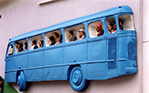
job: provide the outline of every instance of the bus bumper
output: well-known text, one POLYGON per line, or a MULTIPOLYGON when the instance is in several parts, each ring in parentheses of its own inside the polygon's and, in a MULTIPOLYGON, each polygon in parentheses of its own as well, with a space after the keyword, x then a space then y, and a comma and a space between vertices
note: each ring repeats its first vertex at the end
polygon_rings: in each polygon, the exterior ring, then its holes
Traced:
POLYGON ((137 68, 135 67, 127 67, 125 68, 126 72, 126 73, 131 74, 135 74, 137 72, 137 68))

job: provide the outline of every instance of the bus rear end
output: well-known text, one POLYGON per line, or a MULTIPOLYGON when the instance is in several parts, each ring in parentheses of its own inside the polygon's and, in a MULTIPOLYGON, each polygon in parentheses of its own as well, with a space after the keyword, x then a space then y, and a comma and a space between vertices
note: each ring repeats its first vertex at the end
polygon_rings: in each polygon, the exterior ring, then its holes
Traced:
POLYGON ((137 45, 136 40, 136 32, 133 24, 133 20, 132 15, 128 15, 129 14, 125 15, 120 15, 119 18, 120 19, 124 20, 123 26, 125 27, 123 29, 119 27, 120 31, 120 32, 118 36, 118 56, 117 54, 118 58, 117 56, 118 63, 119 75, 135 74, 137 71, 137 60, 136 43, 137 45))

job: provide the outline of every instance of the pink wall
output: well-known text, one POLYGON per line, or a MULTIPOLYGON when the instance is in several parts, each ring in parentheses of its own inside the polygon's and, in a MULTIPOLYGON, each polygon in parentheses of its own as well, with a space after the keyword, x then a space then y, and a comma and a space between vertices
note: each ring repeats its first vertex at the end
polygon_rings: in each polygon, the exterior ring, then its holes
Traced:
MULTIPOLYGON (((42 28, 55 24, 68 20, 79 17, 98 12, 107 9, 121 5, 129 5, 132 9, 134 13, 135 27, 136 27, 137 35, 137 48, 138 54, 137 52, 138 62, 138 72, 136 75, 132 75, 120 77, 114 79, 103 81, 92 81, 90 82, 90 86, 88 88, 84 93, 142 93, 142 64, 143 66, 142 59, 142 6, 142 0, 88 0, 62 0, 52 3, 46 4, 41 6, 37 5, 38 0, 1 0, 0 3, 0 12, 2 16, 0 20, 0 35, 1 33, 0 42, 0 75, 4 77, 5 61, 4 62, 6 48, 8 41, 8 39, 21 34, 24 33, 34 30, 42 28)), ((47 92, 56 93, 75 93, 71 88, 68 81, 54 81, 50 82, 38 82, 30 83, 28 90, 23 93, 40 93, 41 91, 44 93, 49 93, 47 92)), ((12 84, 14 85, 16 89, 18 89, 16 84, 12 84)))
POLYGON ((148 13, 149 8, 149 4, 148 0, 144 0, 143 3, 143 19, 146 19, 144 20, 143 21, 143 93, 148 93, 149 91, 148 84, 149 86, 149 78, 148 80, 149 76, 149 72, 148 74, 149 68, 149 59, 148 55, 149 51, 149 33, 148 29, 149 23, 145 20, 149 20, 149 11, 148 13))

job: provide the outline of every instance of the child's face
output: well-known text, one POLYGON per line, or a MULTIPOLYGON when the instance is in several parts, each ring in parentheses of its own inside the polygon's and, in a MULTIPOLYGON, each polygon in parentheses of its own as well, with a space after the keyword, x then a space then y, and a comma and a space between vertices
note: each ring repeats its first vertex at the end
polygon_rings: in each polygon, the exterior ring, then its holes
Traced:
POLYGON ((116 24, 114 24, 113 27, 114 30, 116 30, 116 24))
POLYGON ((112 29, 111 25, 108 25, 108 30, 111 31, 112 29))
POLYGON ((0 85, 2 85, 3 81, 0 81, 0 85))
POLYGON ((55 34, 53 35, 56 40, 57 38, 57 36, 55 34))
POLYGON ((15 45, 18 49, 18 44, 16 44, 15 45))
POLYGON ((121 21, 119 21, 119 25, 122 26, 123 25, 121 21))
POLYGON ((69 37, 71 37, 71 34, 68 32, 69 37))
POLYGON ((82 33, 83 32, 79 31, 79 35, 82 35, 82 33))
POLYGON ((20 48, 20 45, 18 45, 18 48, 20 48))
POLYGON ((98 32, 102 29, 99 27, 97 27, 96 30, 98 32))
POLYGON ((39 42, 40 45, 43 45, 41 44, 43 43, 39 42))
POLYGON ((50 38, 49 41, 50 42, 51 42, 50 38))

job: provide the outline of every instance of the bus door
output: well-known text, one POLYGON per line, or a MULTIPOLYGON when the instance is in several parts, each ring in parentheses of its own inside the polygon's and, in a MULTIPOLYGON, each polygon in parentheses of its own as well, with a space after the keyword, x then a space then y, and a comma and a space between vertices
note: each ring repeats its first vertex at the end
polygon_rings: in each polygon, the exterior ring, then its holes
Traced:
POLYGON ((116 21, 114 16, 110 17, 108 17, 106 18, 107 28, 107 34, 108 32, 107 37, 107 55, 108 69, 108 77, 115 77, 117 74, 117 35, 118 31, 117 30, 117 26, 116 21))

